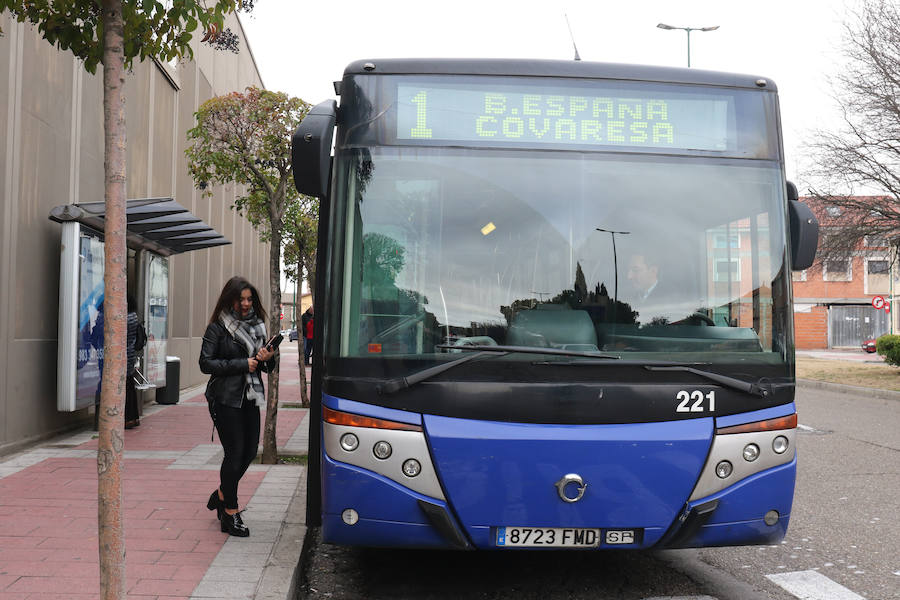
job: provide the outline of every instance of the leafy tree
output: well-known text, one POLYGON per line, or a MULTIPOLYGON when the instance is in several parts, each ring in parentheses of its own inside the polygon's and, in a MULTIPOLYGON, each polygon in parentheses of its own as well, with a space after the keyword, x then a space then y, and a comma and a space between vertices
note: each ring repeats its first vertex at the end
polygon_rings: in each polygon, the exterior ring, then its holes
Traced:
POLYGON ((823 225, 833 224, 821 238, 817 261, 843 257, 860 246, 865 235, 886 238, 897 247, 900 222, 900 83, 900 13, 896 0, 864 0, 857 10, 851 11, 845 25, 844 53, 848 62, 835 77, 837 99, 844 125, 837 131, 817 131, 811 147, 817 163, 808 173, 817 183, 810 191, 814 199, 812 203, 823 225), (854 193, 860 189, 875 191, 875 195, 860 196, 854 193), (832 214, 822 214, 829 208, 832 214))
POLYGON ((405 263, 405 247, 395 239, 385 234, 369 232, 365 234, 362 241, 363 253, 362 261, 364 278, 368 286, 376 288, 395 288, 395 281, 397 276, 402 270, 405 263))
MULTIPOLYGON (((190 171, 198 187, 203 189, 206 183, 222 184, 229 182, 245 186, 245 190, 232 207, 245 216, 261 233, 261 239, 270 243, 269 263, 271 302, 269 331, 280 330, 281 291, 280 286, 280 261, 285 214, 288 207, 297 200, 298 194, 293 184, 291 162, 291 135, 311 107, 305 101, 281 93, 248 87, 244 93, 236 92, 212 98, 201 105, 195 116, 197 124, 187 132, 190 145, 186 151, 190 171)), ((276 433, 279 374, 278 369, 268 374, 267 410, 263 435, 263 463, 273 464, 277 461, 276 433)))
POLYGON ((201 28, 207 32, 206 41, 214 40, 222 29, 225 15, 239 8, 239 0, 182 0, 166 3, 154 0, 129 1, 115 0, 0 0, 0 10, 8 10, 18 21, 32 23, 47 41, 62 50, 68 50, 83 61, 84 69, 93 74, 99 64, 103 64, 105 181, 104 365, 98 423, 98 518, 101 597, 105 600, 125 598, 125 558, 121 479, 124 422, 122 412, 125 389, 126 327, 126 170, 125 73, 134 61, 150 57, 166 60, 194 56, 190 44, 194 30, 201 28))
MULTIPOLYGON (((319 202, 316 198, 300 195, 298 200, 289 204, 284 219, 284 255, 285 273, 288 279, 299 283, 304 279, 308 282, 310 291, 315 289, 316 272, 315 268, 317 243, 319 202)), ((301 406, 309 407, 309 399, 305 375, 304 355, 301 351, 298 355, 298 365, 300 370, 301 406)), ((299 339, 303 339, 303 333, 297 323, 299 339)), ((322 314, 322 307, 317 307, 318 314, 322 314)), ((295 296, 295 305, 300 301, 295 296)))

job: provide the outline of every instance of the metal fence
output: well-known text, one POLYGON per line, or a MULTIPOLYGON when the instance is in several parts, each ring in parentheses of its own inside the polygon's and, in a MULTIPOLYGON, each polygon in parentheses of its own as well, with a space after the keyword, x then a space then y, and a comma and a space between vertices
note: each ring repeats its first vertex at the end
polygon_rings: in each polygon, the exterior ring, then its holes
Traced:
POLYGON ((889 332, 889 314, 882 310, 878 310, 870 305, 832 305, 829 310, 828 343, 829 347, 859 347, 864 340, 876 338, 889 332))

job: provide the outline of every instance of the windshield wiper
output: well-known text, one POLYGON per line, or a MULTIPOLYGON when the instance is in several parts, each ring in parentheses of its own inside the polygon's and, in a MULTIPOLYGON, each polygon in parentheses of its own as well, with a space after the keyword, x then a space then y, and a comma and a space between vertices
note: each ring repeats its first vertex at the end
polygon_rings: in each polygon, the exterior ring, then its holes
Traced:
POLYGON ((513 353, 536 354, 552 354, 568 356, 578 356, 607 359, 618 359, 618 356, 601 354, 597 352, 584 352, 563 350, 559 349, 518 346, 466 345, 468 346, 437 345, 436 348, 476 352, 475 353, 416 372, 408 376, 395 378, 384 382, 376 387, 376 391, 382 395, 392 394, 438 375, 454 367, 479 357, 490 355, 498 356, 513 353))
POLYGON ((408 376, 396 378, 389 380, 375 387, 378 394, 387 395, 395 393, 400 390, 410 387, 422 381, 426 380, 446 371, 456 366, 474 359, 492 353, 484 352, 469 355, 419 371, 408 376))
POLYGON ((759 379, 755 384, 725 375, 717 373, 699 369, 684 365, 664 366, 644 365, 644 368, 651 371, 679 371, 688 372, 710 380, 730 388, 766 398, 770 395, 770 390, 762 385, 763 379, 759 379))
MULTIPOLYGON (((535 361, 530 364, 540 366, 586 366, 609 365, 609 358, 618 358, 622 362, 616 363, 616 367, 627 366, 638 366, 642 367, 649 366, 687 366, 708 365, 711 363, 701 362, 689 362, 683 363, 665 360, 655 361, 627 359, 620 356, 606 356, 599 360, 578 360, 569 361, 565 360, 543 361, 535 361)), ((587 354, 591 358, 597 358, 596 354, 587 354)))
POLYGON ((506 353, 537 354, 542 354, 566 356, 574 356, 601 359, 620 359, 619 355, 604 354, 598 351, 579 351, 545 347, 527 346, 497 345, 467 345, 463 346, 447 345, 437 345, 436 348, 455 350, 506 353))

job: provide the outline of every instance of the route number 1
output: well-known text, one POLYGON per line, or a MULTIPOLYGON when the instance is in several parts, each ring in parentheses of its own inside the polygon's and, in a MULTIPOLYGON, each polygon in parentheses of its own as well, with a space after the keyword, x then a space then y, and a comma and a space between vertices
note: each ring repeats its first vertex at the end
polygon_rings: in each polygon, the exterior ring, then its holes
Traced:
POLYGON ((427 126, 427 92, 421 91, 411 98, 411 102, 416 106, 416 126, 410 130, 410 137, 414 138, 427 139, 432 138, 432 129, 427 126))
POLYGON ((707 412, 715 412, 715 391, 710 391, 704 396, 703 391, 695 390, 690 392, 683 390, 676 393, 676 400, 680 401, 675 412, 707 412))

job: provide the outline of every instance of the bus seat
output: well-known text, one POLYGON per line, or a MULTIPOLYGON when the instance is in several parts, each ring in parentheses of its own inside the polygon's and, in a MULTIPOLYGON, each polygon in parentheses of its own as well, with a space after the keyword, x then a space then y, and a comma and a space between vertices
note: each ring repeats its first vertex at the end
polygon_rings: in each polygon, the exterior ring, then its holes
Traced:
POLYGON ((559 348, 571 344, 597 346, 597 337, 594 325, 588 313, 584 310, 560 309, 545 309, 539 308, 519 312, 513 318, 507 333, 507 343, 511 345, 549 347, 559 348))

